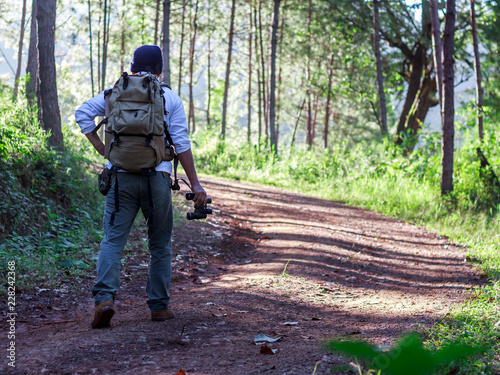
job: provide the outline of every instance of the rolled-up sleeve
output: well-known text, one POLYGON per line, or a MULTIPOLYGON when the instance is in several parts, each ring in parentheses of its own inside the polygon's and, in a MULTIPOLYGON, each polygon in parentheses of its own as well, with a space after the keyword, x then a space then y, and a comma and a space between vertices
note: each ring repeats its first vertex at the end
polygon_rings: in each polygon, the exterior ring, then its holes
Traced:
POLYGON ((191 148, 191 143, 189 139, 187 125, 186 117, 182 101, 178 96, 170 92, 171 93, 167 93, 167 98, 166 102, 170 101, 171 103, 170 110, 166 118, 168 129, 176 150, 178 154, 186 151, 191 148))
POLYGON ((87 134, 91 132, 96 126, 94 121, 97 116, 105 116, 105 105, 104 92, 101 92, 100 94, 82 104, 75 112, 75 119, 81 129, 82 134, 87 134))

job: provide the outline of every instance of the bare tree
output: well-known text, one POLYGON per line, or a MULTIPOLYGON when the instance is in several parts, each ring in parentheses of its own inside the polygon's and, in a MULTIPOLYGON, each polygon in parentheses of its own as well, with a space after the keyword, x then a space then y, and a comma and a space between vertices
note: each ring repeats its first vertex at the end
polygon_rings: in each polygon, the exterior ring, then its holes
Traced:
POLYGON ((110 19, 108 0, 104 0, 104 8, 103 31, 103 45, 102 49, 103 53, 102 59, 101 90, 102 91, 106 89, 106 79, 107 57, 107 52, 109 37, 109 17, 110 19))
POLYGON ((17 98, 18 87, 19 83, 18 81, 20 76, 21 70, 22 55, 24 35, 25 30, 26 8, 26 0, 23 0, 22 15, 21 20, 20 35, 18 53, 17 69, 16 71, 14 85, 14 98, 17 98))
POLYGON ((193 133, 195 130, 194 102, 193 95, 193 80, 194 58, 195 44, 196 40, 197 28, 198 4, 198 0, 196 0, 195 7, 195 11, 192 22, 192 34, 190 42, 190 56, 189 79, 189 110, 188 123, 188 127, 193 133), (192 123, 192 128, 190 127, 192 123))
POLYGON ((29 75, 29 81, 26 88, 26 93, 28 101, 31 107, 33 107, 35 97, 37 97, 38 85, 38 52, 37 45, 38 41, 37 28, 37 21, 36 23, 37 15, 37 0, 33 0, 32 3, 31 24, 30 35, 30 41, 28 54, 28 58, 26 70, 27 75, 29 75))
POLYGON ((454 47, 454 37, 456 12, 455 7, 455 0, 447 0, 446 6, 445 27, 443 37, 443 92, 444 96, 443 105, 442 151, 442 163, 441 190, 442 196, 450 193, 453 189, 453 164, 454 142, 454 63, 453 59, 454 47))
MULTIPOLYGON (((258 143, 257 141, 258 150, 260 151, 262 135, 262 97, 261 88, 262 90, 261 81, 261 72, 259 63, 257 63, 257 79, 258 113, 258 143)), ((255 48, 256 60, 259 61, 259 56, 261 52, 258 47, 258 43, 257 12, 258 12, 256 3, 254 3, 254 17, 255 37, 254 35, 255 48)))
POLYGON ((478 43, 477 26, 476 22, 475 9, 475 0, 470 0, 470 4, 471 8, 470 12, 471 20, 474 54, 474 67, 476 79, 476 112, 477 116, 476 120, 478 129, 478 133, 480 141, 482 142, 484 137, 483 124, 483 111, 482 107, 483 103, 483 98, 482 79, 480 57, 478 43))
POLYGON ((328 85, 327 98, 325 112, 325 120, 323 134, 324 144, 324 148, 328 147, 329 124, 330 118, 330 106, 332 90, 333 76, 334 71, 333 67, 334 61, 334 54, 332 51, 330 58, 329 68, 328 75, 328 85))
POLYGON ((382 72, 382 66, 380 48, 380 27, 378 7, 379 0, 373 0, 373 18, 374 40, 374 48, 376 61, 377 77, 379 98, 380 114, 380 126, 382 135, 387 135, 387 115, 386 102, 384 90, 384 86, 382 72))
POLYGON ((54 53, 55 49, 55 30, 56 8, 56 0, 46 0, 37 2, 38 43, 40 85, 41 111, 42 127, 47 131, 51 132, 48 142, 52 146, 58 146, 62 143, 63 139, 61 128, 61 121, 58 102, 56 79, 56 74, 55 57, 54 53))
POLYGON ((212 31, 210 22, 211 18, 210 13, 211 9, 211 5, 210 0, 208 0, 208 11, 207 9, 208 17, 208 43, 207 66, 207 109, 206 113, 207 127, 210 128, 211 122, 210 116, 211 96, 211 52, 212 54, 211 43, 212 31))
POLYGON ((158 34, 159 26, 160 8, 161 0, 156 0, 155 20, 154 39, 154 45, 157 45, 158 43, 158 34))
POLYGON ((443 106, 442 102, 443 98, 443 76, 442 53, 442 44, 440 30, 440 23, 438 13, 438 4, 437 0, 429 0, 430 7, 431 19, 432 31, 433 51, 435 71, 437 87, 440 109, 442 114, 443 106))
POLYGON ((223 103, 222 116, 220 136, 222 140, 225 140, 226 130, 227 103, 228 99, 228 93, 230 81, 229 82, 231 64, 231 60, 233 44, 234 28, 235 10, 236 4, 236 0, 232 0, 231 12, 230 25, 229 37, 228 50, 228 55, 227 59, 225 81, 223 103))
POLYGON ((179 63, 179 67, 178 88, 178 95, 180 96, 182 80, 182 72, 183 60, 182 56, 183 52, 183 48, 185 33, 184 34, 185 24, 185 23, 186 1, 187 0, 183 0, 182 3, 181 24, 181 37, 180 42, 179 63))
POLYGON ((95 94, 94 82, 93 61, 93 51, 92 30, 92 17, 91 6, 91 2, 92 1, 88 0, 88 9, 89 29, 89 45, 90 49, 89 56, 90 63, 91 79, 91 84, 92 96, 96 95, 95 94))
POLYGON ((170 77, 171 73, 170 64, 170 23, 171 1, 169 0, 163 0, 163 44, 162 42, 163 49, 163 58, 164 62, 163 69, 163 80, 166 84, 170 86, 170 77))
POLYGON ((277 38, 279 22, 279 14, 280 0, 274 0, 274 14, 272 27, 271 48, 271 65, 270 88, 270 144, 272 152, 277 155, 278 151, 278 147, 275 127, 276 115, 276 100, 275 96, 276 88, 276 64, 277 38))
POLYGON ((261 71, 261 82, 262 88, 261 90, 263 111, 265 127, 265 134, 268 135, 268 128, 269 124, 268 117, 268 111, 266 89, 266 76, 265 78, 266 66, 264 56, 263 36, 262 13, 262 0, 258 0, 259 4, 258 5, 258 12, 259 16, 258 21, 259 39, 260 47, 261 71))
POLYGON ((249 53, 248 66, 249 77, 248 78, 248 84, 247 105, 247 143, 251 145, 251 108, 252 86, 252 47, 253 37, 252 30, 253 26, 252 9, 252 0, 248 0, 250 12, 249 15, 250 24, 249 29, 249 42, 248 49, 249 53))
POLYGON ((308 49, 308 53, 306 65, 307 89, 307 108, 306 131, 306 142, 309 148, 311 148, 314 142, 314 134, 312 116, 312 91, 311 87, 312 83, 311 57, 312 53, 312 19, 313 5, 312 0, 309 0, 309 6, 307 22, 307 29, 309 37, 308 49))

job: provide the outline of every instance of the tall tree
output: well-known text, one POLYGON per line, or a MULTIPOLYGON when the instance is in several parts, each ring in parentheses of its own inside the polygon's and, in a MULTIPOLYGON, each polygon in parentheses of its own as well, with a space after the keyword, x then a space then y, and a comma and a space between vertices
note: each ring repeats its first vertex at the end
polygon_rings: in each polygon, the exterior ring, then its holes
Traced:
POLYGON ((29 82, 26 88, 26 93, 29 104, 30 102, 30 107, 34 106, 35 98, 37 95, 39 78, 38 73, 38 51, 37 46, 38 40, 37 21, 37 0, 33 0, 32 3, 31 21, 30 36, 30 41, 28 54, 28 58, 26 70, 27 75, 29 75, 29 82))
POLYGON ((107 58, 107 53, 109 37, 109 9, 108 0, 104 0, 104 10, 103 8, 104 13, 103 22, 103 31, 102 64, 102 68, 101 79, 102 77, 101 86, 101 91, 104 91, 106 88, 106 80, 107 58))
POLYGON ((482 78, 480 58, 477 28, 475 10, 475 0, 470 0, 470 14, 473 40, 474 56, 474 67, 476 79, 476 120, 478 129, 478 133, 480 141, 482 142, 484 137, 483 124, 483 99, 482 78))
POLYGON ((157 45, 158 43, 158 33, 159 27, 160 9, 160 5, 162 1, 160 0, 156 0, 155 22, 154 37, 154 45, 157 45))
POLYGON ((26 9, 26 0, 23 0, 23 3, 21 20, 20 35, 18 49, 18 55, 17 68, 14 83, 14 98, 17 98, 17 94, 19 82, 18 81, 20 76, 21 70, 22 55, 24 36, 25 29, 26 9))
POLYGON ((258 24, 257 11, 257 5, 254 1, 254 23, 255 31, 254 36, 255 48, 255 52, 257 64, 257 93, 258 99, 257 97, 258 103, 258 139, 257 144, 259 152, 260 151, 262 135, 262 94, 261 89, 262 91, 261 80, 261 71, 259 63, 259 56, 261 52, 258 47, 258 30, 257 26, 258 24))
POLYGON ((228 50, 228 54, 227 58, 225 79, 224 92, 222 112, 222 117, 220 135, 221 139, 225 141, 226 131, 226 123, 227 109, 228 93, 230 81, 229 80, 230 76, 231 62, 232 50, 233 46, 234 28, 235 11, 236 5, 236 0, 232 0, 231 12, 230 25, 229 35, 228 50))
POLYGON ((327 98, 325 110, 325 120, 323 132, 324 148, 326 149, 328 146, 329 127, 330 117, 330 106, 332 91, 333 78, 334 68, 334 57, 335 55, 332 51, 330 58, 328 73, 328 79, 327 98))
POLYGON ((262 0, 258 0, 258 11, 259 17, 258 21, 259 39, 260 46, 261 72, 261 83, 262 87, 261 89, 263 112, 265 127, 265 134, 268 135, 268 129, 269 125, 267 100, 266 83, 266 68, 264 54, 265 56, 264 48, 263 39, 262 4, 262 0))
POLYGON ((384 90, 384 86, 382 72, 382 66, 380 48, 380 27, 378 6, 379 0, 373 0, 373 14, 374 44, 374 48, 376 61, 377 77, 379 98, 380 116, 380 126, 382 135, 387 135, 387 112, 385 95, 384 90))
POLYGON ((270 124, 270 141, 271 149, 276 156, 278 152, 278 146, 277 142, 275 122, 276 120, 276 99, 275 95, 276 89, 276 64, 277 38, 279 22, 279 18, 280 0, 274 0, 274 14, 272 27, 271 48, 271 65, 270 88, 270 118, 269 116, 270 124))
POLYGON ((443 37, 443 91, 444 95, 443 106, 442 148, 442 164, 441 187, 441 192, 444 196, 453 190, 453 164, 454 142, 454 59, 453 61, 454 47, 455 19, 456 15, 455 4, 455 0, 447 0, 446 6, 445 27, 443 37))
POLYGON ((312 100, 312 72, 311 65, 312 51, 313 37, 312 32, 313 10, 313 4, 312 0, 309 0, 309 6, 307 20, 307 27, 308 43, 307 48, 308 54, 306 64, 307 90, 307 108, 306 131, 306 142, 309 148, 312 148, 314 141, 313 117, 312 100))
POLYGON ((170 64, 170 23, 171 1, 169 0, 163 0, 163 44, 162 42, 163 49, 163 58, 164 62, 163 69, 163 79, 166 84, 170 86, 170 77, 171 73, 170 64))
POLYGON ((247 105, 247 143, 251 145, 251 109, 252 87, 252 45, 253 39, 252 30, 253 26, 252 7, 252 0, 248 0, 250 12, 249 15, 250 24, 249 29, 248 51, 249 53, 248 66, 248 70, 249 74, 248 79, 248 84, 247 105))
POLYGON ((211 4, 210 0, 208 0, 208 7, 207 11, 208 17, 208 42, 207 65, 207 107, 206 116, 207 126, 210 130, 211 126, 211 118, 210 114, 211 100, 211 54, 212 53, 211 42, 212 35, 211 18, 210 14, 211 10, 211 4))
POLYGON ((178 95, 180 96, 182 80, 183 52, 183 48, 185 33, 184 35, 185 23, 186 1, 187 0, 183 0, 182 3, 181 24, 181 37, 180 41, 179 62, 179 67, 178 88, 178 95))
POLYGON ((197 26, 198 8, 198 0, 196 0, 195 4, 195 8, 191 26, 192 32, 190 43, 190 56, 189 79, 189 106, 188 125, 188 129, 193 132, 196 130, 195 127, 194 103, 193 92, 193 80, 194 60, 194 56, 196 39, 198 24, 197 26))
POLYGON ((37 3, 38 42, 39 65, 40 83, 41 111, 42 127, 47 131, 51 132, 48 142, 52 146, 58 146, 62 143, 63 139, 61 128, 61 121, 59 109, 56 80, 55 52, 55 31, 56 9, 56 0, 45 0, 37 3))
POLYGON ((443 87, 443 76, 442 53, 442 45, 440 27, 440 22, 438 12, 438 4, 437 0, 430 0, 431 23, 432 27, 433 54, 434 58, 435 73, 436 79, 438 96, 440 108, 440 112, 442 113, 443 87))
POLYGON ((94 97, 95 93, 94 83, 93 60, 93 51, 92 30, 92 17, 91 6, 91 2, 92 1, 88 0, 88 9, 89 31, 89 50, 90 48, 89 54, 91 77, 91 83, 92 97, 94 97))

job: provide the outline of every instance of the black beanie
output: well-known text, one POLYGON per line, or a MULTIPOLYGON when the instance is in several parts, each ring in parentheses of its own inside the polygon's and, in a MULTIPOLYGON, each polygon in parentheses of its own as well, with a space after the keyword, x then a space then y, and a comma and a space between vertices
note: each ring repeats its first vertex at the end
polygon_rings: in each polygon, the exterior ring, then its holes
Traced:
POLYGON ((134 51, 132 60, 131 65, 131 72, 139 72, 143 71, 148 72, 154 74, 162 74, 163 62, 161 49, 157 46, 153 45, 145 45, 138 48, 134 51))

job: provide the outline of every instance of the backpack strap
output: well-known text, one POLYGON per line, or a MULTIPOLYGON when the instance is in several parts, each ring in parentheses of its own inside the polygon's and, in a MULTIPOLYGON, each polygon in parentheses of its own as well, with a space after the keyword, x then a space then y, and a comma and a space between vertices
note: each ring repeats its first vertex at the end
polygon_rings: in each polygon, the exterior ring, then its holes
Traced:
POLYGON ((146 177, 147 177, 148 181, 147 180, 148 186, 148 197, 149 205, 147 221, 148 222, 148 226, 152 224, 153 219, 154 201, 153 202, 151 183, 150 178, 156 176, 157 172, 154 167, 152 168, 146 168, 141 170, 141 174, 146 177))
POLYGON ((115 193, 114 197, 115 209, 112 213, 110 219, 110 225, 114 225, 115 218, 116 214, 120 211, 119 203, 119 199, 118 172, 118 167, 114 166, 110 169, 109 173, 112 174, 116 174, 115 181, 115 193))

